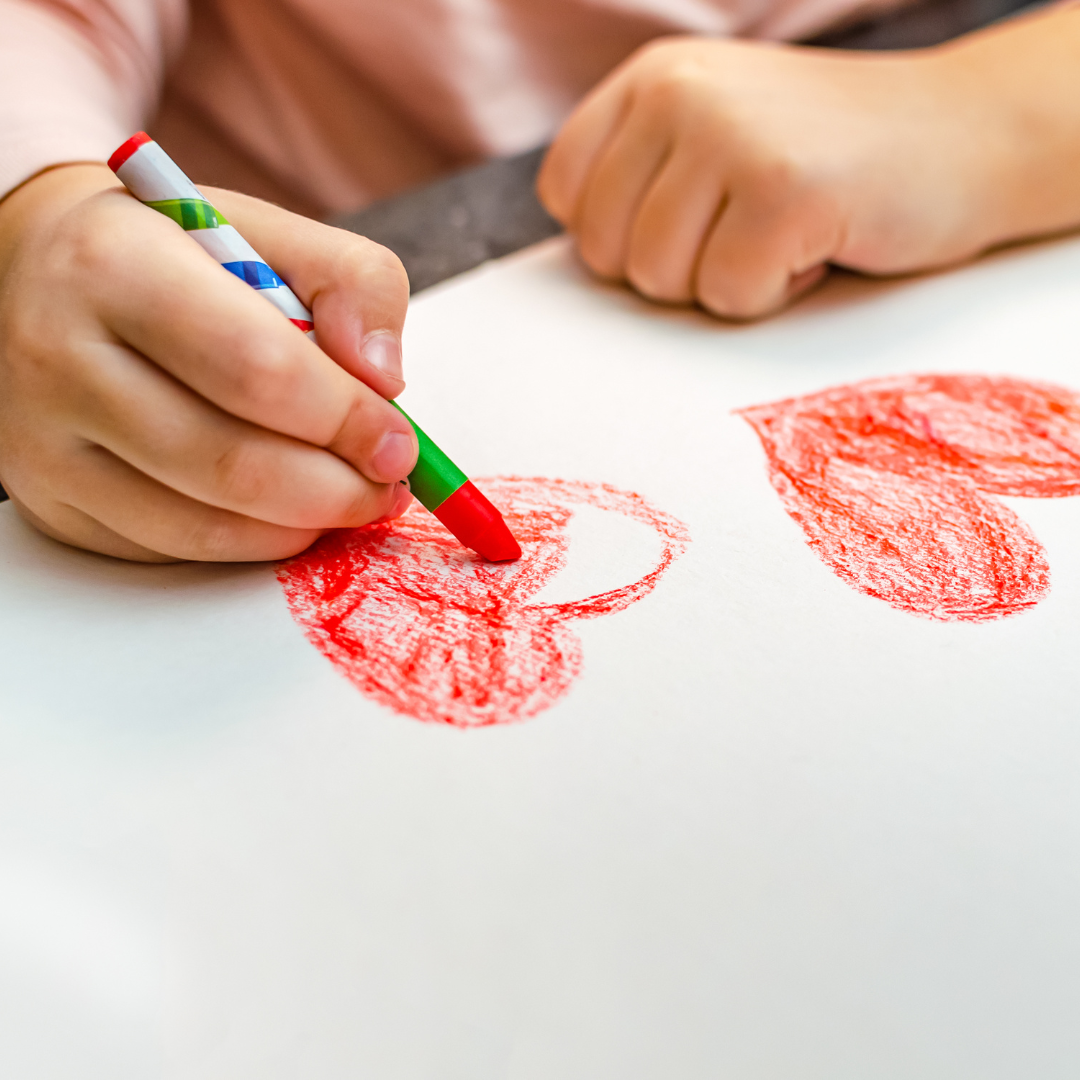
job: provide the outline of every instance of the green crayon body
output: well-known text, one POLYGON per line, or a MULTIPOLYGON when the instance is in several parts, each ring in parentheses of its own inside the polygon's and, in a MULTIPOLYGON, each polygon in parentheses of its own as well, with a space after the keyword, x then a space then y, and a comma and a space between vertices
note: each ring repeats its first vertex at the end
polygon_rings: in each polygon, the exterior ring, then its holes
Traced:
POLYGON ((418 439, 419 449, 417 464, 408 477, 412 494, 426 509, 433 512, 466 483, 469 479, 396 402, 391 402, 410 422, 418 439))
POLYGON ((448 530, 464 544, 491 561, 509 561, 520 557, 522 551, 499 512, 452 461, 396 402, 391 402, 410 422, 418 439, 419 449, 417 463, 408 478, 413 496, 446 526, 448 530))

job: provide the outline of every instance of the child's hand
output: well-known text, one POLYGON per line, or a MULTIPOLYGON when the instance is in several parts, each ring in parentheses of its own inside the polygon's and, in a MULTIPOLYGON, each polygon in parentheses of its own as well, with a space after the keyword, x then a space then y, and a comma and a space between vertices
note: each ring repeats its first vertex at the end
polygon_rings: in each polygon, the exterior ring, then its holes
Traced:
POLYGON ((945 264, 970 256, 992 241, 998 212, 987 176, 996 164, 993 104, 968 88, 963 56, 947 49, 893 54, 862 54, 704 39, 670 38, 644 48, 607 78, 579 107, 554 142, 540 175, 539 192, 549 211, 575 233, 585 262, 601 276, 626 280, 649 298, 672 302, 696 301, 720 316, 756 317, 776 309, 821 279, 829 261, 871 273, 890 273, 945 264))
POLYGON ((400 334, 408 299, 408 281, 396 257, 373 243, 231 192, 207 191, 208 196, 315 313, 320 349, 253 290, 221 267, 175 224, 125 193, 105 165, 60 167, 31 181, 0 204, 0 479, 22 513, 50 535, 79 546, 131 559, 262 560, 294 555, 329 528, 361 525, 404 510, 410 498, 401 481, 416 463, 417 443, 408 421, 384 399, 401 391, 400 334))

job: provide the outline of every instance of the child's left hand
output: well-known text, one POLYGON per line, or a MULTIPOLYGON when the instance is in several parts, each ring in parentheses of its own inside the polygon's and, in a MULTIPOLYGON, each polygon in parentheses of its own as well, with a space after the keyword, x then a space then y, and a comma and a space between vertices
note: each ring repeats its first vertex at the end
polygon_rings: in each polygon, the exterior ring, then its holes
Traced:
POLYGON ((892 273, 946 264, 973 255, 991 242, 995 213, 992 174, 997 143, 991 102, 968 89, 963 56, 949 49, 890 54, 864 54, 698 38, 668 38, 642 49, 594 90, 560 131, 540 173, 539 192, 549 211, 576 234, 584 261, 601 276, 626 280, 646 296, 663 302, 697 302, 722 317, 753 318, 777 309, 821 279, 829 261, 872 273, 892 273))

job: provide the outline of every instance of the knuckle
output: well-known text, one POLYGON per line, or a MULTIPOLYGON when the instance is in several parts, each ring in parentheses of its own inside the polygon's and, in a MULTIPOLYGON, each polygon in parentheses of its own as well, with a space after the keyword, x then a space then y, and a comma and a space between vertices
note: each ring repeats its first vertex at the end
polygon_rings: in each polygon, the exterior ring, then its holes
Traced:
POLYGON ((652 76, 647 87, 647 99, 654 121, 670 125, 672 115, 678 113, 684 103, 695 96, 701 84, 701 75, 694 66, 686 63, 677 63, 652 76))
POLYGON ((669 299, 666 293, 670 292, 670 275, 661 264, 655 254, 636 250, 632 247, 626 261, 626 280, 637 292, 650 299, 661 301, 669 299))
POLYGON ((768 312, 771 306, 752 281, 741 282, 736 279, 727 281, 724 285, 713 285, 699 289, 697 299, 706 310, 719 317, 739 321, 749 321, 760 317, 768 312))
POLYGON ((40 498, 64 494, 70 470, 58 467, 46 448, 33 444, 29 441, 5 439, 0 447, 3 465, 1 484, 9 496, 25 503, 36 503, 40 498))
POLYGON ((776 211, 809 200, 814 190, 814 185, 805 164, 793 156, 775 150, 757 160, 754 167, 752 190, 754 199, 761 207, 776 211))
POLYGON ((650 299, 664 303, 684 302, 690 299, 690 279, 694 252, 673 240, 668 229, 663 222, 644 220, 643 214, 634 227, 626 259, 626 279, 635 290, 650 299))
POLYGON ((343 501, 336 519, 342 522, 345 527, 357 527, 367 524, 387 514, 391 508, 394 497, 394 484, 377 485, 369 483, 352 492, 350 497, 343 501))
POLYGON ((303 372, 290 348, 282 346, 276 335, 272 337, 245 338, 238 341, 233 352, 233 362, 228 368, 228 378, 232 381, 235 394, 248 405, 257 409, 272 408, 283 402, 293 401, 302 388, 303 372))
POLYGON ((373 437, 375 433, 374 425, 369 422, 368 402, 363 394, 354 392, 345 404, 340 418, 335 428, 321 444, 348 460, 361 453, 363 449, 373 437))
POLYGON ((709 99, 716 99, 722 87, 712 66, 702 63, 701 58, 680 42, 663 42, 655 46, 646 69, 646 73, 639 90, 657 107, 677 108, 688 101, 699 101, 704 99, 703 91, 707 90, 709 99))
POLYGON ((765 308, 762 302, 763 283, 760 274, 745 266, 732 265, 728 260, 721 264, 716 261, 703 265, 699 271, 694 290, 694 298, 706 310, 719 317, 736 320, 747 320, 755 318, 764 312, 765 308))
POLYGON ((671 275, 662 273, 654 267, 641 267, 632 263, 628 268, 627 279, 634 289, 647 298, 659 303, 678 303, 687 301, 690 297, 688 287, 682 282, 674 280, 671 275))
POLYGON ((396 293, 407 301, 409 289, 409 280, 403 264, 396 254, 386 247, 366 237, 341 231, 341 242, 337 261, 339 273, 345 280, 357 285, 368 285, 373 279, 379 282, 381 288, 389 293, 396 293))
POLYGON ((247 508, 258 504, 272 483, 271 475, 262 463, 262 457, 251 443, 241 440, 231 444, 218 456, 213 465, 212 476, 215 489, 221 499, 230 506, 247 508))
POLYGON ((621 261, 612 251, 612 245, 606 238, 590 231, 582 232, 578 240, 578 248, 581 258, 589 269, 600 278, 613 281, 621 280, 623 276, 621 261))
POLYGON ((57 411, 90 393, 80 373, 84 360, 62 331, 37 316, 45 313, 33 308, 6 319, 0 314, 0 391, 9 412, 16 408, 21 416, 42 414, 44 410, 57 411))
POLYGON ((74 280, 111 281, 123 266, 122 252, 116 242, 115 228, 102 219, 102 215, 95 209, 87 208, 85 213, 65 220, 56 237, 55 264, 63 267, 74 280))
POLYGON ((241 545, 242 520, 227 512, 208 507, 189 527, 178 540, 176 550, 165 550, 165 554, 187 559, 209 562, 232 561, 236 559, 241 545))
POLYGON ((5 312, 0 315, 0 326, 2 326, 2 340, 0 340, 0 359, 8 375, 17 370, 41 370, 55 354, 55 350, 42 347, 42 338, 41 327, 36 325, 37 319, 25 318, 18 312, 5 312))

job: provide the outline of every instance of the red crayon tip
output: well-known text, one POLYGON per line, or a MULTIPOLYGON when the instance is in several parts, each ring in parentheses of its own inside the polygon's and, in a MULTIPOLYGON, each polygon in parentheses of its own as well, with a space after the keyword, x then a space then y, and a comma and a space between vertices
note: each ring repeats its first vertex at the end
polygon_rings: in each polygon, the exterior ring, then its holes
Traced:
POLYGON ((120 168, 139 148, 152 140, 148 134, 140 131, 131 137, 116 150, 108 160, 108 165, 114 172, 120 168))
POLYGON ((434 510, 434 514, 459 541, 489 561, 497 562, 514 560, 521 557, 521 549, 498 510, 469 480, 434 510))

